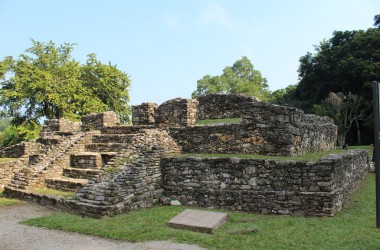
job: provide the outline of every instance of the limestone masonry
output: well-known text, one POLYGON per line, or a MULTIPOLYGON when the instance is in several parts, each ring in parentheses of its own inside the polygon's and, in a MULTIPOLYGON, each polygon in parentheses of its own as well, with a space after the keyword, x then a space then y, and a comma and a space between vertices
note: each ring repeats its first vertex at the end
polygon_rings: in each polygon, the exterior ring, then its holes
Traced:
POLYGON ((159 203, 166 204, 172 199, 178 199, 182 204, 253 212, 298 215, 332 215, 346 204, 349 197, 368 170, 368 155, 364 150, 349 151, 345 154, 328 156, 316 162, 255 159, 191 157, 183 154, 191 153, 256 154, 282 156, 296 156, 311 152, 334 149, 337 137, 337 128, 329 118, 305 114, 299 109, 260 102, 257 98, 240 95, 225 95, 216 94, 201 97, 197 100, 177 98, 158 105, 154 103, 144 103, 132 107, 132 126, 122 126, 115 112, 107 112, 83 116, 81 123, 63 119, 47 121, 39 139, 34 143, 26 142, 0 150, 0 157, 18 158, 0 166, 0 187, 4 186, 4 195, 32 201, 84 215, 98 218, 154 205, 159 203), (40 195, 33 192, 34 188, 48 188, 75 192, 74 199, 51 195, 40 195), (241 122, 200 126, 195 124, 201 119, 241 118, 241 122))

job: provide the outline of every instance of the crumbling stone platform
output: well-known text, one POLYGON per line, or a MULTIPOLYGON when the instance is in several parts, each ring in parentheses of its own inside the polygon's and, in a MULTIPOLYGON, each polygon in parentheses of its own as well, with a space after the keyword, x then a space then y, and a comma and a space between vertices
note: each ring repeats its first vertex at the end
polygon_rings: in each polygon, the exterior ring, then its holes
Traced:
POLYGON ((255 98, 236 95, 210 95, 197 100, 176 98, 163 103, 159 106, 151 103, 133 107, 133 126, 120 126, 118 116, 113 112, 85 115, 80 122, 73 122, 63 119, 47 121, 40 138, 34 143, 24 143, 0 150, 0 157, 11 157, 19 159, 0 168, 0 175, 6 196, 17 197, 66 209, 83 215, 99 218, 151 206, 174 198, 187 205, 266 213, 329 216, 342 208, 367 171, 368 159, 366 152, 347 153, 336 158, 327 158, 318 165, 307 162, 269 162, 265 160, 238 160, 233 158, 208 160, 188 157, 177 159, 176 154, 183 153, 255 154, 284 156, 301 155, 311 152, 329 150, 335 148, 337 129, 330 118, 307 115, 298 109, 261 102, 255 98), (28 192, 34 188, 46 188, 76 191, 74 199, 53 199, 49 196, 39 196, 28 192), (196 124, 199 119, 233 118, 241 118, 241 123, 200 126, 196 124))

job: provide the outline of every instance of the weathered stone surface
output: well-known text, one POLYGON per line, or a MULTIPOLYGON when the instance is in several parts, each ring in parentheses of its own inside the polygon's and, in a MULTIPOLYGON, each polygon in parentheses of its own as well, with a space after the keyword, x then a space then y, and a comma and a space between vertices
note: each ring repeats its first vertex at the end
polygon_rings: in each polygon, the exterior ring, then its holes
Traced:
POLYGON ((273 214, 316 215, 332 215, 346 204, 349 196, 357 188, 358 184, 368 171, 368 156, 365 150, 354 150, 346 154, 326 157, 315 163, 300 161, 286 161, 255 159, 220 158, 182 157, 164 157, 161 162, 164 195, 178 200, 185 205, 191 205, 273 214))
POLYGON ((212 153, 235 154, 251 154, 272 155, 285 156, 302 155, 309 152, 330 150, 335 148, 336 139, 337 137, 336 130, 336 126, 332 124, 303 124, 298 127, 294 127, 288 124, 275 126, 258 124, 237 124, 221 125, 195 126, 179 128, 170 128, 169 132, 176 142, 183 147, 184 152, 191 153, 212 153))
POLYGON ((100 153, 82 152, 83 153, 78 153, 70 155, 70 166, 75 168, 90 169, 99 169, 103 167, 103 162, 102 157, 100 153))
POLYGON ((193 99, 187 99, 177 98, 165 102, 158 107, 155 114, 155 122, 156 126, 163 127, 176 127, 194 125, 197 121, 198 101, 193 99))
POLYGON ((158 203, 163 191, 160 186, 161 182, 160 160, 163 154, 180 152, 180 148, 176 144, 171 138, 166 131, 162 129, 141 129, 135 134, 131 143, 126 145, 122 154, 117 156, 113 163, 108 165, 103 169, 106 174, 102 175, 97 182, 91 182, 82 188, 77 194, 77 199, 81 205, 81 209, 80 213, 89 216, 95 217, 118 214, 124 211, 134 210, 139 208, 152 206, 153 204, 158 203))
POLYGON ((260 101, 255 97, 251 96, 247 96, 239 94, 212 94, 204 96, 198 98, 199 104, 198 116, 199 120, 211 119, 232 118, 237 118, 242 117, 241 108, 244 103, 250 102, 254 103, 260 101))
POLYGON ((19 158, 25 156, 36 154, 40 154, 42 149, 41 149, 40 145, 37 144, 32 142, 22 142, 8 147, 2 148, 0 148, 0 157, 3 158, 19 158))
POLYGON ((100 130, 102 128, 108 126, 112 126, 120 124, 120 120, 116 113, 111 111, 106 111, 108 112, 90 114, 88 115, 84 115, 82 118, 82 131, 100 130))
POLYGON ((136 105, 132 106, 132 124, 135 125, 154 125, 155 123, 155 113, 158 106, 156 103, 152 103, 146 102, 147 103, 143 103, 140 105, 136 105))
POLYGON ((173 218, 167 223, 171 227, 182 229, 186 229, 199 232, 212 233, 228 221, 228 214, 226 213, 215 212, 205 211, 199 210, 187 209, 182 212, 173 218))
POLYGON ((4 163, 0 163, 0 189, 3 189, 14 177, 14 172, 17 172, 23 165, 21 161, 17 159, 4 163))
POLYGON ((53 132, 57 131, 64 132, 70 132, 81 131, 81 123, 72 121, 62 118, 60 119, 56 119, 46 120, 44 123, 43 132, 53 132))
POLYGON ((66 177, 57 177, 53 178, 48 178, 45 180, 46 186, 47 188, 59 190, 63 191, 76 192, 86 184, 87 184, 88 180, 66 177))

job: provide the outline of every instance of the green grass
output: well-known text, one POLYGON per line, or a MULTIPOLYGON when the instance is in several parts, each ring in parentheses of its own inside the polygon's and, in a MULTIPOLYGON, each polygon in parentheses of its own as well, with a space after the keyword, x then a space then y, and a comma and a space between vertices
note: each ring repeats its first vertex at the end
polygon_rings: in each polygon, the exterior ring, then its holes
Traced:
MULTIPOLYGON (((208 157, 210 158, 215 157, 224 158, 224 157, 228 158, 235 157, 245 159, 263 159, 284 160, 309 161, 313 162, 317 161, 323 157, 328 155, 331 154, 342 154, 347 153, 347 150, 340 149, 336 149, 334 150, 317 152, 309 153, 304 155, 298 156, 278 156, 256 155, 234 154, 185 154, 179 155, 185 157, 191 156, 200 157, 208 157)), ((359 146, 357 147, 351 147, 351 149, 366 149, 366 146, 359 146)), ((368 152, 372 154, 372 151, 368 152)))
POLYGON ((64 196, 66 198, 71 198, 75 197, 75 192, 69 192, 56 190, 52 189, 44 188, 37 188, 30 190, 34 193, 41 194, 46 194, 57 195, 64 196))
POLYGON ((375 176, 371 174, 365 178, 362 186, 351 198, 348 206, 334 217, 311 218, 288 216, 276 216, 242 213, 227 211, 230 216, 229 222, 211 235, 184 230, 169 228, 166 223, 173 217, 185 209, 185 207, 169 206, 159 206, 99 220, 63 213, 54 214, 46 217, 31 219, 22 223, 26 224, 54 229, 65 230, 108 238, 135 241, 167 240, 175 242, 195 244, 212 249, 380 249, 380 232, 375 226, 375 176))
POLYGON ((221 119, 215 119, 199 120, 197 123, 197 125, 205 125, 222 124, 239 123, 242 121, 242 118, 225 118, 221 119))
POLYGON ((0 190, 0 207, 12 205, 17 204, 19 201, 18 200, 5 198, 3 196, 3 192, 4 191, 0 190))
POLYGON ((16 160, 16 158, 0 158, 0 163, 4 163, 8 162, 12 160, 16 160))

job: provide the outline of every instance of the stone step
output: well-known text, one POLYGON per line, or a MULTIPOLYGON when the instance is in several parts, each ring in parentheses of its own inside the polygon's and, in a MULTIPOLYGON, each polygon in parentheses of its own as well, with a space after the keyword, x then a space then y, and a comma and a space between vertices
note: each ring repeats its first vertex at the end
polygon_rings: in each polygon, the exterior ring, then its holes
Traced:
POLYGON ((88 169, 70 168, 67 168, 63 169, 63 176, 71 178, 86 179, 91 179, 95 178, 99 175, 101 171, 97 169, 88 169))
POLYGON ((101 155, 103 160, 103 166, 114 160, 115 158, 118 154, 117 152, 100 152, 101 155))
POLYGON ((45 183, 48 188, 53 189, 59 190, 63 191, 76 192, 81 188, 88 183, 88 179, 82 179, 72 178, 61 176, 63 177, 57 177, 53 178, 45 179, 45 183))
POLYGON ((135 134, 104 134, 100 135, 94 135, 92 138, 92 143, 131 143, 132 139, 134 138, 135 134))
POLYGON ((86 151, 93 152, 117 152, 127 148, 130 144, 128 143, 92 143, 85 145, 85 147, 86 151))
POLYGON ((102 156, 100 153, 92 152, 82 152, 80 153, 71 154, 70 157, 70 167, 74 168, 87 169, 91 169, 89 168, 95 169, 99 169, 103 167, 103 161, 102 156))
POLYGON ((146 125, 138 126, 130 126, 121 125, 117 126, 111 126, 105 127, 101 129, 101 134, 134 134, 139 133, 141 129, 146 129, 153 128, 153 126, 146 125))

